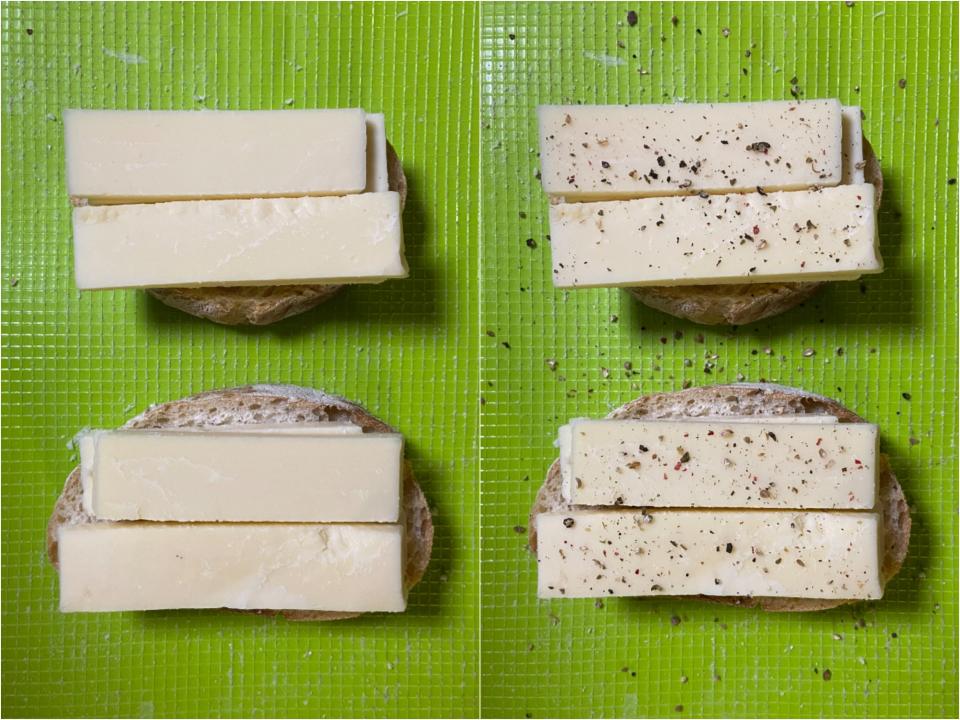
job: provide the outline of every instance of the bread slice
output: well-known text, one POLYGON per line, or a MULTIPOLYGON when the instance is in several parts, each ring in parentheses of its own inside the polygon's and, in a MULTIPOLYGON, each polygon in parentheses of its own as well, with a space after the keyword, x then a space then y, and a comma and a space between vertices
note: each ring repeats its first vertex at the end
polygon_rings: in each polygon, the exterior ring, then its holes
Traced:
MULTIPOLYGON (((396 432, 358 405, 322 392, 290 385, 253 385, 239 388, 205 392, 182 399, 153 406, 125 423, 124 428, 147 429, 230 425, 289 424, 304 422, 352 422, 368 433, 396 432)), ((408 591, 422 579, 430 559, 434 532, 430 510, 409 464, 405 460, 402 506, 406 534, 404 586, 408 591)), ((58 568, 57 534, 60 526, 99 522, 82 508, 82 492, 79 467, 69 474, 47 526, 47 554, 52 564, 58 568)), ((239 611, 260 614, 279 614, 291 620, 306 621, 335 620, 354 617, 362 613, 289 610, 280 608, 273 610, 239 611)))
MULTIPOLYGON (((195 316, 228 325, 267 325, 311 309, 335 295, 345 285, 282 285, 278 286, 260 286, 156 288, 147 289, 149 293, 165 304, 195 316)), ((399 159, 392 145, 387 142, 388 181, 390 190, 399 192, 402 210, 407 194, 407 182, 399 159)))
MULTIPOLYGON (((834 416, 841 422, 865 422, 862 418, 831 399, 792 388, 771 384, 732 384, 701 387, 677 392, 648 395, 632 401, 611 412, 608 417, 613 419, 640 418, 650 419, 742 415, 771 416, 813 414, 834 416)), ((900 570, 908 549, 911 527, 911 517, 905 497, 885 455, 880 455, 878 508, 883 514, 883 555, 881 567, 881 581, 885 586, 900 570)), ((772 611, 811 611, 828 609, 857 601, 783 598, 699 596, 703 599, 726 604, 772 611)), ((554 461, 531 509, 529 547, 535 554, 537 545, 535 517, 543 512, 571 509, 561 495, 559 461, 554 461)))
MULTIPOLYGON (((637 300, 650 307, 681 318, 708 325, 741 325, 758 321, 784 312, 811 298, 824 283, 820 282, 801 283, 775 283, 703 285, 664 287, 637 287, 627 289, 637 300)), ((865 180, 876 187, 876 203, 879 208, 883 189, 883 179, 879 162, 869 142, 864 138, 865 180)))

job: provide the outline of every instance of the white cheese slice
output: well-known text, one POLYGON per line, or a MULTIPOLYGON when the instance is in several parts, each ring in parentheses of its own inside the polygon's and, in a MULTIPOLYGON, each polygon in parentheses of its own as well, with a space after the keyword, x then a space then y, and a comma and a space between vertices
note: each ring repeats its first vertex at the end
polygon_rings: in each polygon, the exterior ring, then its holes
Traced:
POLYGON ((92 478, 97 435, 103 432, 99 430, 84 431, 78 438, 77 442, 80 458, 81 506, 86 514, 93 516, 94 512, 92 501, 92 478))
POLYGON ((137 287, 260 285, 311 283, 371 283, 407 276, 398 193, 388 192, 344 196, 177 202, 153 204, 73 208, 76 283, 80 290, 137 287))
POLYGON ((64 114, 68 194, 97 203, 130 203, 193 199, 333 195, 363 192, 367 184, 367 126, 363 109, 250 111, 138 111, 66 110, 64 114))
POLYGON ((163 430, 122 430, 88 433, 81 441, 81 471, 84 476, 84 504, 97 519, 113 520, 295 522, 396 522, 399 516, 402 475, 403 440, 401 435, 381 433, 352 434, 253 432, 183 432, 163 430))
POLYGON ((876 425, 864 423, 834 423, 783 421, 778 418, 737 419, 714 418, 690 421, 622 420, 574 420, 559 431, 563 497, 571 504, 593 506, 758 508, 767 509, 872 509, 876 503, 878 462, 878 433, 876 425))
POLYGON ((542 187, 548 194, 572 200, 618 199, 705 192, 714 193, 753 191, 759 186, 768 191, 839 185, 842 175, 841 149, 842 139, 841 106, 837 100, 734 103, 606 106, 590 105, 539 106, 542 187))
POLYGON ((878 599, 883 593, 880 577, 880 551, 881 523, 876 513, 712 510, 603 511, 548 512, 537 516, 537 543, 540 597, 675 596, 689 595, 848 599, 878 599))
POLYGON ((176 524, 154 523, 92 523, 60 527, 58 538, 61 612, 102 612, 194 608, 289 609, 355 612, 401 612, 407 606, 403 586, 403 528, 399 525, 347 525, 208 523, 176 524))
POLYGON ((842 110, 843 140, 843 163, 842 184, 861 184, 865 182, 864 165, 864 144, 862 124, 861 108, 856 106, 844 106, 842 110))
POLYGON ((837 186, 816 191, 661 197, 622 201, 559 204, 549 207, 554 285, 563 288, 623 286, 746 283, 848 279, 883 270, 877 244, 873 185, 837 186))
POLYGON ((389 188, 388 167, 387 161, 385 123, 384 114, 366 114, 367 142, 367 179, 366 192, 387 192, 389 188))

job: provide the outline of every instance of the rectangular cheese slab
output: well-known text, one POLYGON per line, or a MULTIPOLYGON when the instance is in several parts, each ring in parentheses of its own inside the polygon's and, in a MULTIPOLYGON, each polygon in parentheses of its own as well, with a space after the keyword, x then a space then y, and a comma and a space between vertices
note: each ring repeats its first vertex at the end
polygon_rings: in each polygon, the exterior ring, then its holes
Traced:
POLYGON ((64 112, 68 194, 96 203, 138 203, 187 199, 335 195, 363 192, 367 184, 367 124, 363 109, 250 111, 134 111, 68 110, 64 112))
POLYGON ((560 288, 741 283, 850 279, 883 270, 878 249, 873 185, 866 184, 833 187, 815 191, 662 197, 622 201, 556 204, 549 207, 554 285, 560 288))
POLYGON ((366 192, 387 192, 389 188, 388 167, 387 161, 385 123, 384 114, 366 114, 367 140, 367 179, 366 192))
POLYGON ((779 418, 755 418, 751 421, 714 420, 574 420, 559 432, 562 488, 565 499, 572 504, 594 506, 825 509, 872 509, 876 504, 878 440, 877 426, 865 423, 782 422, 779 418))
POLYGON ((878 599, 883 593, 880 577, 880 523, 876 513, 715 510, 620 510, 545 513, 537 516, 537 543, 540 597, 675 596, 689 595, 848 599, 878 599))
POLYGON ((843 161, 842 184, 861 184, 865 182, 863 137, 861 108, 856 106, 843 106, 842 111, 843 143, 843 161))
POLYGON ((137 205, 76 207, 73 212, 76 283, 79 289, 98 289, 140 287, 261 285, 312 283, 374 283, 407 276, 398 193, 388 192, 344 196, 177 202, 137 205))
POLYGON ((841 106, 837 100, 813 100, 707 104, 628 105, 624 106, 586 105, 542 106, 538 107, 542 185, 548 194, 572 200, 618 199, 705 192, 718 193, 753 191, 759 186, 768 191, 839 185, 842 177, 842 137, 841 106))
MULTIPOLYGON (((221 433, 311 435, 358 435, 363 432, 362 428, 350 422, 305 422, 301 423, 255 424, 238 424, 182 427, 175 429, 180 433, 221 433)), ((95 515, 92 497, 92 483, 93 463, 96 451, 97 437, 105 431, 87 431, 77 438, 81 461, 81 480, 83 491, 81 498, 84 511, 91 515, 95 515)))
POLYGON ((301 522, 397 522, 399 515, 403 449, 403 437, 397 434, 322 434, 262 432, 186 432, 155 430, 120 430, 92 432, 80 445, 84 504, 96 518, 108 520, 301 522))
POLYGON ((140 523, 91 523, 60 527, 58 538, 61 612, 95 612, 201 608, 320 610, 352 612, 401 612, 407 606, 403 584, 403 528, 399 525, 350 525, 207 523, 181 524, 140 523))

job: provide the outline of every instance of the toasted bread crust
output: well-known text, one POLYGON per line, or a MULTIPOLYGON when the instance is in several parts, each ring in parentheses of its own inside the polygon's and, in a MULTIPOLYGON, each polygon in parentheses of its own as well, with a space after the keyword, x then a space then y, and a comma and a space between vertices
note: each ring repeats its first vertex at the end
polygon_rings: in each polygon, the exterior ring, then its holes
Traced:
MULTIPOLYGON (((281 424, 303 422, 352 422, 370 433, 395 432, 391 428, 358 405, 335 396, 295 386, 275 385, 254 385, 238 388, 206 392, 182 399, 153 406, 124 424, 123 428, 144 429, 211 426, 237 424, 281 424)), ((430 560, 434 532, 429 506, 406 460, 404 464, 403 513, 406 533, 404 586, 408 591, 422 579, 430 560)), ((83 510, 79 466, 69 474, 47 526, 47 553, 51 563, 58 568, 57 533, 62 525, 99 522, 83 510)), ((237 611, 258 614, 279 614, 291 620, 315 621, 344 619, 357 616, 363 613, 311 611, 278 609, 259 611, 237 611)))
MULTIPOLYGON (((862 418, 833 400, 796 389, 772 384, 734 384, 701 387, 670 393, 662 393, 640 397, 612 411, 608 418, 646 418, 653 419, 696 416, 751 415, 766 416, 807 414, 835 416, 841 422, 865 422, 862 418)), ((881 581, 885 586, 899 571, 907 554, 911 528, 910 511, 901 487, 885 455, 881 455, 879 471, 879 507, 883 514, 884 549, 881 567, 881 581)), ((697 596, 701 599, 735 606, 754 607, 768 611, 812 611, 828 609, 858 601, 852 600, 828 600, 793 598, 731 597, 697 596)), ((530 513, 529 547, 535 554, 537 545, 536 516, 543 512, 569 509, 573 507, 565 502, 561 494, 559 461, 555 461, 549 469, 544 483, 538 492, 530 513)))
MULTIPOLYGON (((165 304, 192 315, 227 325, 267 325, 311 309, 337 294, 345 285, 282 285, 278 286, 265 286, 153 288, 147 290, 150 294, 165 304)), ((401 209, 405 203, 407 192, 407 182, 399 159, 392 145, 387 142, 387 154, 389 187, 400 194, 401 209)))
MULTIPOLYGON (((804 283, 781 283, 643 287, 628 288, 628 292, 645 305, 672 315, 705 325, 742 325, 758 321, 787 311, 811 298, 824 283, 820 282, 804 283)), ((879 208, 883 190, 883 179, 879 162, 869 142, 864 138, 865 179, 876 187, 876 203, 879 208)))

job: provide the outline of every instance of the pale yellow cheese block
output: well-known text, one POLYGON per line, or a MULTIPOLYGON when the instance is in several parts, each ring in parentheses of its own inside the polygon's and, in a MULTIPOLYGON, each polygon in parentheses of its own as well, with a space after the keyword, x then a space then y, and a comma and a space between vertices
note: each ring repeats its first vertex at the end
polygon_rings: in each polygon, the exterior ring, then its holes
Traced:
POLYGON ((131 203, 194 199, 334 195, 363 192, 367 185, 367 121, 363 109, 326 109, 269 111, 148 111, 66 110, 64 114, 68 194, 97 203, 131 203))
POLYGON ((843 106, 842 111, 843 137, 842 155, 843 159, 842 184, 861 184, 865 182, 865 163, 861 108, 856 106, 843 106))
POLYGON ((850 279, 883 270, 877 244, 875 189, 870 183, 792 192, 660 197, 621 201, 557 204, 550 207, 551 242, 554 285, 561 288, 622 286, 657 286, 850 279))
POLYGON ((877 503, 878 427, 865 423, 809 423, 767 418, 731 421, 717 418, 710 420, 575 420, 560 429, 559 438, 563 499, 574 505, 602 506, 791 509, 873 509, 877 503))
POLYGON ((349 524, 344 525, 209 523, 173 524, 161 523, 97 523, 61 526, 58 537, 61 612, 98 612, 197 608, 278 609, 350 612, 402 612, 407 599, 403 586, 403 529, 401 525, 349 524))
POLYGON ((118 430, 89 432, 80 442, 84 506, 99 520, 299 522, 398 522, 403 454, 403 436, 389 433, 337 434, 309 432, 241 431, 118 430))
POLYGON ((841 106, 837 100, 645 105, 546 105, 538 108, 542 182, 545 192, 569 201, 643 197, 701 192, 722 193, 754 190, 759 186, 768 191, 838 185, 842 178, 842 137, 841 106))
POLYGON ((385 119, 383 113, 375 114, 367 113, 366 117, 367 139, 367 182, 365 192, 387 192, 389 188, 388 167, 387 161, 385 119))
POLYGON ((408 276, 404 255, 399 194, 391 192, 342 196, 177 202, 137 205, 76 207, 73 211, 75 265, 77 288, 88 289, 197 286, 277 285, 304 283, 375 283, 408 276))
POLYGON ((878 599, 884 594, 880 578, 880 523, 877 513, 719 510, 599 510, 544 513, 537 515, 538 591, 541 598, 631 596, 697 596, 841 599, 878 599))

